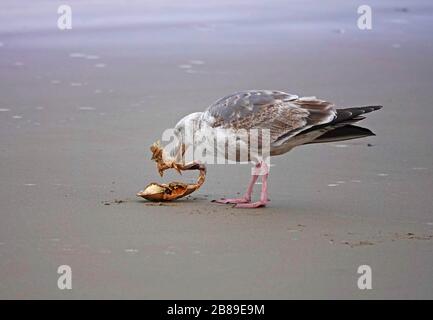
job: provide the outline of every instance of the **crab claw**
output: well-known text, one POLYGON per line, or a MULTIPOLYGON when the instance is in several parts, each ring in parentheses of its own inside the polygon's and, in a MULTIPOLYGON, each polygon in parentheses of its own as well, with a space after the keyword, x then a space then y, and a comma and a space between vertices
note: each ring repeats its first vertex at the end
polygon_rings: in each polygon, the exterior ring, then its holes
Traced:
POLYGON ((160 141, 158 140, 151 145, 150 149, 152 153, 151 161, 152 160, 157 160, 161 155, 161 150, 160 141))

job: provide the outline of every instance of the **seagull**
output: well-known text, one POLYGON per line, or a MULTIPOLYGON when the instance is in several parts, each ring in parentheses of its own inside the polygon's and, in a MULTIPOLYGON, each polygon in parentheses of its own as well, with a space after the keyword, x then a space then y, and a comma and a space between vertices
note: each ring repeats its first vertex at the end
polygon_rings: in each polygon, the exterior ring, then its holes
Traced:
POLYGON ((212 104, 203 112, 197 112, 187 115, 178 122, 174 129, 174 134, 177 138, 174 147, 168 152, 172 158, 179 159, 188 148, 192 147, 200 150, 201 155, 205 151, 218 157, 237 162, 242 162, 239 155, 247 153, 246 161, 252 163, 251 179, 243 196, 239 198, 224 198, 213 201, 222 204, 233 204, 237 208, 256 208, 265 206, 269 203, 268 192, 269 158, 287 153, 295 147, 308 144, 332 142, 361 138, 376 135, 368 129, 353 125, 359 121, 365 119, 364 114, 381 109, 379 105, 339 108, 332 103, 315 97, 304 97, 275 90, 248 90, 231 94, 220 99, 212 104), (262 182, 260 199, 252 203, 252 191, 260 175, 262 182), (266 133, 267 140, 260 135, 253 140, 251 134, 254 130, 259 132, 266 133), (235 142, 235 148, 227 152, 227 142, 235 142), (214 144, 217 137, 222 138, 224 143, 214 144), (194 139, 187 139, 187 132, 191 132, 194 139))

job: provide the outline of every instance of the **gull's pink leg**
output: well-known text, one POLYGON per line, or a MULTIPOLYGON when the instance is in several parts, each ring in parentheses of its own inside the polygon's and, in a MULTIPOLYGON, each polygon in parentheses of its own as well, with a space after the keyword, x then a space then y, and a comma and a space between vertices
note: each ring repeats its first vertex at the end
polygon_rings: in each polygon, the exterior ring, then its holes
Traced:
POLYGON ((252 177, 249 183, 247 190, 245 194, 242 198, 225 198, 217 200, 212 201, 214 202, 224 204, 234 204, 247 203, 251 202, 251 197, 254 186, 258 178, 258 175, 252 175, 252 177))
POLYGON ((266 206, 267 202, 269 201, 268 196, 267 185, 268 173, 268 169, 266 164, 262 162, 262 169, 264 169, 266 173, 262 175, 262 188, 261 192, 260 201, 255 202, 251 203, 238 203, 233 207, 238 208, 257 208, 266 206))

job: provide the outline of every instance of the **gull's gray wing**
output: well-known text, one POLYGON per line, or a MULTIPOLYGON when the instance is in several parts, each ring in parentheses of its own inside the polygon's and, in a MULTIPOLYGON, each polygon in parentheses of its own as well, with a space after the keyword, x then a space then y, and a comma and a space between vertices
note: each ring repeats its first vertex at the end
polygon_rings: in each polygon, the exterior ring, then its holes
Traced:
POLYGON ((247 130, 254 129, 270 129, 271 144, 280 144, 302 131, 316 126, 331 122, 336 116, 336 111, 332 103, 312 97, 306 97, 300 98, 297 96, 279 91, 267 90, 251 90, 249 91, 238 92, 220 99, 211 105, 203 114, 203 118, 208 124, 214 128, 219 128, 236 130, 243 129, 247 130))

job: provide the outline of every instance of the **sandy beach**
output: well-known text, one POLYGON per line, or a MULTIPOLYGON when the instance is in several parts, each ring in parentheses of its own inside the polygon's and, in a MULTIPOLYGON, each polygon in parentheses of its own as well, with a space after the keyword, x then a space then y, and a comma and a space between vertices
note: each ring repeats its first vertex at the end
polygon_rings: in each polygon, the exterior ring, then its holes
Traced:
POLYGON ((373 11, 373 30, 360 30, 357 26, 358 1, 235 1, 144 1, 133 1, 127 6, 121 1, 73 1, 73 30, 57 29, 57 7, 64 2, 55 0, 34 2, 7 0, 0 3, 0 299, 294 299, 385 299, 433 299, 433 124, 433 4, 429 1, 369 1, 373 11), (243 193, 250 174, 250 165, 209 165, 206 184, 187 199, 159 205, 134 196, 150 181, 195 180, 194 172, 181 177, 170 171, 161 180, 150 157, 149 146, 186 114, 202 110, 222 96, 245 89, 274 89, 305 96, 314 95, 342 106, 380 104, 385 107, 361 122, 378 136, 357 140, 300 147, 285 155, 273 158, 269 183, 271 202, 267 208, 248 210, 210 203, 212 199, 243 193), (57 267, 68 264, 72 270, 73 290, 59 290, 57 267), (357 285, 359 265, 370 265, 372 272, 372 290, 360 290, 357 285))

